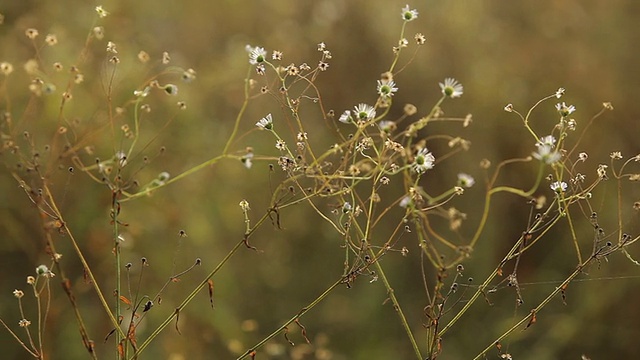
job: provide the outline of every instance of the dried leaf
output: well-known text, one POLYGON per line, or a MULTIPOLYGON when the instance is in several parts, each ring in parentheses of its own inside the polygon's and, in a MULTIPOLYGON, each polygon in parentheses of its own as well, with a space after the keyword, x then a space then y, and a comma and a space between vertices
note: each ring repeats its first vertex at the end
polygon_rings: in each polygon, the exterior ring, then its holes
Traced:
POLYGON ((214 285, 213 280, 209 279, 208 282, 208 286, 210 301, 212 309, 214 308, 214 285))
POLYGON ((306 340, 307 344, 311 344, 311 343, 308 337, 307 338, 306 327, 302 325, 299 321, 299 319, 296 319, 295 322, 301 329, 301 333, 305 340, 306 340))
POLYGON ((531 316, 529 321, 526 327, 525 326, 525 330, 529 328, 531 325, 535 324, 537 320, 536 315, 536 314, 535 310, 531 310, 531 316))
POLYGON ((290 340, 288 336, 288 331, 289 333, 288 327, 285 326, 284 329, 284 335, 285 339, 291 346, 295 346, 295 343, 291 340, 290 340))
POLYGON ((177 307, 175 310, 176 317, 176 321, 175 328, 179 335, 181 335, 181 333, 178 326, 180 311, 177 307))

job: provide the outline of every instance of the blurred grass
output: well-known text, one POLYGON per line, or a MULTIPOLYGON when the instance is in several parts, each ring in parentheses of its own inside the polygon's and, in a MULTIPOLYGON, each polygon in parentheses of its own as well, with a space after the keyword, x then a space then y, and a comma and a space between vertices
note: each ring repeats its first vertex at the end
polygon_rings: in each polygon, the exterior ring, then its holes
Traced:
MULTIPOLYGON (((640 84, 637 68, 637 2, 617 0, 607 1, 540 1, 532 2, 423 2, 411 4, 421 12, 417 21, 410 24, 408 38, 420 31, 428 38, 408 68, 394 77, 400 88, 392 112, 399 116, 402 103, 412 103, 425 112, 439 97, 438 81, 452 75, 466 87, 463 98, 445 105, 446 115, 463 116, 473 112, 473 126, 459 131, 473 142, 472 149, 427 178, 430 187, 445 188, 460 170, 479 176, 478 162, 484 157, 496 162, 508 158, 529 155, 533 144, 518 119, 502 110, 508 102, 524 112, 537 100, 564 86, 568 93, 562 100, 576 105, 579 128, 609 100, 616 109, 595 123, 583 142, 594 162, 607 162, 611 150, 628 155, 638 153, 639 111, 634 93, 640 84)), ((134 58, 143 49, 157 62, 163 51, 170 52, 173 64, 198 71, 195 83, 180 87, 179 97, 189 105, 147 150, 153 154, 163 145, 168 151, 139 174, 149 180, 162 170, 177 174, 221 152, 242 101, 243 80, 247 69, 246 43, 284 51, 284 64, 316 61, 316 44, 324 40, 333 54, 330 67, 318 80, 324 106, 337 112, 372 99, 376 79, 388 68, 401 23, 399 13, 404 1, 218 1, 207 4, 197 1, 111 1, 101 4, 112 14, 104 19, 105 39, 90 46, 95 57, 103 53, 107 40, 116 42, 123 63, 115 80, 118 105, 147 78, 134 58)), ((205 293, 180 316, 181 336, 169 327, 143 357, 173 359, 231 358, 235 343, 243 349, 260 340, 329 286, 342 272, 343 251, 334 233, 305 207, 282 210, 283 232, 265 226, 252 240, 262 253, 244 251, 216 276, 216 310, 211 310, 205 293), (244 332, 239 325, 248 318, 256 321, 257 329, 244 332)), ((170 288, 158 310, 149 314, 147 330, 166 316, 241 237, 243 224, 238 202, 245 197, 254 209, 265 209, 269 200, 268 167, 258 162, 249 172, 236 162, 225 161, 143 199, 124 204, 121 218, 128 222, 124 258, 136 264, 143 255, 152 263, 142 291, 152 295, 169 276, 174 260, 178 268, 187 268, 199 256, 205 265, 170 288), (179 229, 186 229, 188 238, 178 239, 179 229)), ((520 359, 549 358, 577 358, 583 353, 596 358, 634 356, 639 312, 628 300, 638 297, 638 278, 625 280, 589 281, 571 284, 566 307, 556 300, 539 315, 539 322, 508 347, 520 359)), ((383 287, 360 280, 353 289, 341 289, 303 319, 312 340, 325 335, 333 359, 411 358, 411 349, 390 305, 381 306, 386 297, 383 287)), ((0 27, 0 61, 10 61, 16 68, 33 55, 23 32, 30 27, 58 35, 60 44, 42 50, 44 62, 60 61, 68 69, 76 60, 94 16, 92 7, 82 1, 68 0, 64 4, 34 1, 0 4, 5 21, 0 27)), ((0 175, 1 234, 0 313, 8 323, 17 323, 12 289, 24 287, 24 279, 40 262, 46 262, 36 213, 5 170, 0 175)), ((90 257, 89 262, 107 290, 113 287, 108 192, 80 174, 70 176, 62 171, 54 177, 68 223, 90 257)), ((482 280, 526 226, 529 208, 520 201, 503 195, 495 203, 490 226, 468 263, 466 275, 482 280)), ((505 295, 495 298, 494 308, 478 301, 468 316, 444 340, 444 358, 468 358, 508 327, 497 319, 513 320, 514 297, 505 295)), ((521 265, 521 282, 537 283, 523 288, 527 306, 558 285, 539 283, 563 279, 554 263, 574 254, 569 237, 558 231, 521 265)), ((425 297, 419 274, 417 245, 407 241, 410 257, 385 259, 393 285, 413 328, 420 337, 425 297)), ((69 308, 57 287, 47 342, 52 358, 85 358, 69 308)), ((102 358, 111 350, 100 341, 110 329, 63 236, 57 245, 65 260, 90 329, 102 358)), ((69 103, 68 116, 78 117, 86 130, 106 122, 104 89, 96 87, 69 103)), ((19 114, 26 100, 17 96, 11 99, 15 117, 29 120, 20 125, 36 134, 38 129, 54 129, 58 102, 53 99, 35 115, 19 114)), ((590 277, 634 275, 637 271, 617 253, 614 260, 590 271, 590 277)), ((276 103, 262 97, 251 104, 241 130, 246 131, 267 112, 281 113, 276 103)), ((477 224, 482 190, 473 188, 455 206, 468 213, 470 224, 477 224)), ((174 110, 160 101, 142 123, 154 135, 174 110)), ((323 146, 331 143, 319 113, 309 110, 309 136, 323 146)), ((557 117, 550 103, 536 111, 533 128, 550 129, 557 117)), ((0 335, 0 347, 8 360, 25 358, 25 353, 5 334, 0 335)), ((249 145, 263 151, 273 146, 253 132, 233 145, 238 151, 249 145)), ((528 167, 505 175, 509 182, 530 185, 534 172, 528 167)), ((109 78, 101 59, 92 59, 82 73, 109 78)), ((94 139, 101 156, 107 157, 114 141, 109 137, 94 139)), ((24 89, 28 80, 18 70, 8 92, 24 89)), ((290 331, 296 344, 304 343, 296 328, 290 331)), ((613 187, 606 192, 593 195, 604 198, 614 196, 613 187)), ((273 341, 288 347, 282 336, 273 341)), ((628 193, 637 200, 637 187, 628 193)), ((637 216, 630 220, 637 231, 637 216)))

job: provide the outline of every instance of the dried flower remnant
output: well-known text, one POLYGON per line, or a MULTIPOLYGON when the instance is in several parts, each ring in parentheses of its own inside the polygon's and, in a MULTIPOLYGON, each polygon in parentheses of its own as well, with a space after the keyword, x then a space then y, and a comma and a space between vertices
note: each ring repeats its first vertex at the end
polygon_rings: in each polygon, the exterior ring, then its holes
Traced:
POLYGON ((329 65, 329 64, 323 61, 320 61, 318 65, 318 68, 322 71, 326 71, 328 69, 329 65))
POLYGON ((57 36, 54 34, 47 34, 45 38, 45 43, 46 41, 47 45, 52 46, 56 45, 58 42, 57 36))
POLYGON ((110 14, 110 13, 105 10, 102 6, 96 6, 95 8, 96 12, 100 18, 104 18, 110 14))
POLYGON ((588 154, 586 152, 582 152, 578 154, 578 161, 580 161, 585 162, 588 158, 588 154))
POLYGON ((138 60, 142 63, 147 63, 150 59, 150 55, 145 51, 141 50, 138 54, 137 56, 138 60))
POLYGON ((608 166, 604 164, 600 164, 597 169, 597 173, 599 178, 602 180, 607 180, 608 178, 607 173, 606 175, 606 170, 608 167, 608 166))
POLYGON ((112 54, 117 54, 118 52, 116 46, 116 44, 110 41, 107 44, 107 52, 114 53, 112 54))
POLYGON ((25 31, 25 35, 30 39, 32 40, 36 38, 39 34, 38 30, 34 28, 30 28, 25 31))
POLYGON ((417 108, 415 105, 411 104, 406 104, 403 109, 404 114, 408 116, 411 116, 417 113, 417 108))
POLYGON ((94 35, 96 39, 100 40, 104 38, 104 27, 100 26, 98 26, 93 28, 93 35, 94 35))
POLYGON ((286 149, 286 145, 285 141, 280 139, 281 140, 277 140, 276 143, 275 147, 279 150, 281 151, 285 151, 286 149))

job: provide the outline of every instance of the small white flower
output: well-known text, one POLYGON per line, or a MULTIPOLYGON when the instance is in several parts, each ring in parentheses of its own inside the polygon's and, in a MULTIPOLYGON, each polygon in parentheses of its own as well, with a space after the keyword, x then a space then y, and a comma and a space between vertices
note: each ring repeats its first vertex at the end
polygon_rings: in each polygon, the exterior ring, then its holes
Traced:
POLYGON ((137 97, 145 97, 149 94, 150 90, 150 88, 151 87, 147 86, 142 90, 136 90, 134 91, 134 95, 137 97))
POLYGON ((458 185, 464 187, 468 188, 472 187, 475 183, 475 181, 473 177, 472 176, 465 173, 460 173, 457 175, 458 179, 458 185))
POLYGON ((170 177, 170 174, 167 172, 161 172, 153 183, 159 186, 163 186, 170 177))
POLYGON ((403 20, 407 22, 414 20, 418 17, 418 11, 414 9, 410 9, 409 5, 407 4, 402 10, 401 15, 403 20))
POLYGON ((347 123, 346 124, 353 122, 353 117, 352 119, 351 111, 347 110, 345 110, 338 120, 343 123, 347 123))
POLYGON ((162 88, 165 92, 168 95, 172 96, 176 96, 178 93, 178 88, 176 85, 172 84, 167 84, 162 88))
POLYGON ((378 125, 381 131, 385 132, 386 133, 390 133, 396 129, 397 127, 396 123, 394 121, 384 120, 385 121, 380 121, 378 125))
POLYGON ((254 154, 251 152, 249 152, 242 157, 241 160, 246 168, 249 169, 252 167, 252 161, 254 154))
POLYGON ((272 130, 273 128, 273 122, 271 113, 270 113, 256 123, 256 125, 262 130, 272 130))
POLYGON ((352 206, 349 202, 345 202, 342 207, 342 212, 345 214, 350 213, 352 210, 352 206))
POLYGON ((562 117, 564 117, 568 116, 573 113, 576 109, 574 105, 568 105, 564 102, 560 103, 557 103, 556 106, 557 111, 559 112, 562 117))
POLYGON ((398 89, 399 88, 395 87, 396 83, 392 80, 378 80, 377 83, 377 90, 378 94, 382 97, 391 97, 398 89))
POLYGON ((458 81, 453 78, 446 78, 443 83, 439 83, 441 90, 443 95, 453 98, 460 97, 463 93, 463 87, 458 81))
POLYGON ((540 141, 535 145, 537 146, 544 145, 548 145, 553 147, 555 145, 556 141, 555 137, 551 135, 549 135, 540 139, 540 141))
POLYGON ((120 167, 124 167, 127 163, 127 154, 122 151, 118 151, 115 155, 116 160, 117 160, 120 167))
POLYGON ((275 147, 279 150, 282 151, 286 150, 286 145, 285 141, 281 140, 277 140, 275 147))
POLYGON ((427 148, 423 148, 418 151, 415 157, 414 161, 412 165, 412 168, 416 173, 421 174, 434 167, 435 158, 431 152, 429 152, 427 148))
POLYGON ((45 265, 40 265, 36 268, 36 272, 38 276, 41 276, 49 278, 52 278, 56 275, 45 265))
POLYGON ((39 265, 36 269, 36 274, 41 275, 39 276, 44 276, 50 271, 46 265, 39 265))
POLYGON ((375 109, 372 106, 362 103, 355 107, 355 114, 357 119, 363 121, 367 121, 372 119, 375 117, 376 113, 375 109))
POLYGON ((249 59, 250 64, 255 65, 262 63, 266 60, 267 54, 267 53, 264 48, 260 47, 252 47, 248 44, 245 48, 249 54, 249 59))
POLYGON ((566 182, 562 182, 556 181, 550 185, 551 188, 554 192, 559 193, 565 192, 567 189, 567 184, 566 182))
POLYGON ((399 205, 400 207, 405 208, 412 202, 411 197, 408 195, 406 195, 400 200, 399 205))
POLYGON ((555 95, 557 99, 558 97, 558 99, 565 93, 565 89, 561 87, 556 91, 555 95))
POLYGON ((556 151, 554 147, 548 144, 539 143, 537 144, 538 152, 533 153, 533 157, 546 163, 547 164, 552 164, 556 162, 561 159, 561 154, 557 151, 556 151))

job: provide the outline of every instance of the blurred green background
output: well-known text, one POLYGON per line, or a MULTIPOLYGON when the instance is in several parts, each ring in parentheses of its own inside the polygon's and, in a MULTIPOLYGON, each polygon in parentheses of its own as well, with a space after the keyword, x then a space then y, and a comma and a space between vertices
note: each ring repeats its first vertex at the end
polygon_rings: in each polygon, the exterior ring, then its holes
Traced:
MULTIPOLYGON (((0 60, 12 63, 17 70, 0 90, 1 107, 19 119, 16 134, 28 129, 41 152, 56 127, 60 97, 50 96, 29 103, 28 78, 21 66, 36 53, 23 34, 28 27, 40 30, 39 44, 47 33, 57 34, 59 45, 38 48, 44 67, 60 61, 67 69, 75 63, 96 18, 94 6, 101 5, 112 14, 98 22, 105 28, 105 39, 90 44, 87 61, 80 67, 86 79, 65 109, 65 118, 78 121, 78 139, 95 146, 95 157, 108 158, 117 146, 105 122, 107 105, 105 90, 110 74, 105 51, 107 40, 116 43, 121 61, 114 83, 114 106, 122 106, 162 65, 140 65, 135 56, 144 49, 156 63, 164 51, 170 52, 172 65, 195 69, 198 78, 191 84, 179 84, 179 75, 160 79, 180 85, 178 97, 150 96, 151 114, 144 115, 142 145, 159 135, 143 152, 153 159, 163 145, 167 151, 135 175, 146 183, 163 170, 176 175, 220 153, 241 105, 248 64, 245 44, 283 51, 283 64, 318 61, 317 43, 325 42, 334 57, 317 81, 324 107, 339 113, 361 102, 375 102, 375 82, 389 66, 402 23, 399 12, 406 2, 374 0, 263 1, 109 0, 102 3, 68 0, 62 2, 6 1, 0 6, 5 21, 0 27, 0 60), (165 130, 161 130, 180 99, 188 105, 165 130), (91 129, 103 129, 91 138, 91 129)), ((436 167, 423 183, 436 193, 449 187, 461 171, 474 175, 479 183, 451 204, 469 215, 461 233, 471 235, 482 208, 482 174, 477 164, 485 157, 493 162, 530 155, 534 144, 518 117, 502 110, 510 102, 521 112, 562 86, 568 91, 561 100, 576 106, 577 134, 607 100, 616 108, 596 121, 577 150, 590 153, 584 172, 593 180, 598 163, 608 163, 612 150, 629 157, 640 152, 640 108, 635 91, 640 85, 638 55, 640 2, 634 1, 422 1, 409 4, 420 12, 417 20, 408 24, 406 38, 420 31, 428 38, 409 66, 394 77, 399 88, 390 117, 400 116, 404 103, 412 103, 425 115, 441 95, 437 83, 452 76, 464 84, 464 96, 443 105, 446 116, 474 115, 471 128, 437 124, 432 131, 454 133, 472 141, 472 150, 436 167)), ((340 238, 307 207, 299 206, 281 212, 283 231, 264 225, 251 240, 262 252, 240 251, 215 278, 215 311, 204 292, 180 315, 181 336, 170 325, 142 357, 152 359, 228 359, 252 346, 309 303, 341 275, 344 256, 340 238)), ((141 199, 123 204, 121 219, 127 222, 123 258, 137 266, 144 255, 149 261, 140 292, 154 295, 175 269, 185 269, 199 256, 204 264, 171 286, 137 332, 142 340, 240 240, 245 227, 238 203, 247 198, 256 219, 267 209, 271 185, 281 179, 279 174, 270 176, 266 162, 256 162, 250 171, 235 161, 224 161, 141 199), (185 239, 177 235, 182 228, 189 234, 185 239)), ((640 297, 638 269, 618 253, 569 286, 566 306, 557 298, 540 313, 536 325, 518 332, 502 344, 516 359, 634 357, 638 349, 640 311, 635 301, 640 297)), ((313 345, 307 346, 294 325, 289 329, 294 348, 280 335, 258 353, 257 359, 405 359, 414 356, 409 343, 380 282, 369 284, 363 277, 350 289, 340 288, 302 319, 313 345)), ((520 274, 525 304, 514 313, 515 294, 508 288, 493 295, 493 307, 481 300, 444 338, 442 359, 462 359, 474 356, 535 305, 572 271, 576 264, 567 226, 564 222, 522 260, 520 274)), ((26 287, 24 280, 41 263, 48 263, 38 214, 7 169, 14 169, 18 158, 4 151, 0 187, 0 317, 11 326, 20 319, 12 290, 26 287)), ((106 294, 114 287, 109 218, 110 191, 81 174, 69 175, 67 158, 50 178, 68 225, 80 243, 106 294)), ((485 234, 464 267, 477 284, 489 274, 527 225, 529 208, 522 199, 502 194, 496 198, 485 234)), ((416 240, 405 236, 409 256, 388 256, 383 260, 391 282, 421 346, 425 344, 423 307, 427 305, 416 240)), ((102 343, 110 327, 91 287, 83 281, 81 267, 64 235, 56 243, 100 358, 112 356, 112 342, 102 343)), ((55 282, 45 345, 50 359, 86 358, 68 300, 55 282)), ((593 201, 603 227, 613 233, 616 226, 615 184, 612 180, 596 190, 593 201)), ((256 121, 271 111, 276 119, 284 112, 276 102, 262 96, 249 104, 240 132, 252 130, 256 121)), ((324 148, 335 141, 314 105, 308 104, 308 134, 324 148)), ((639 186, 627 186, 623 198, 625 231, 637 236, 640 226, 630 204, 640 200, 639 186)), ((558 117, 551 100, 534 112, 533 127, 542 135, 549 134, 558 117)), ((253 131, 233 144, 236 151, 252 145, 258 153, 275 154, 271 138, 253 131)), ((529 187, 535 175, 535 165, 515 165, 499 182, 529 187)), ((3 359, 26 359, 27 355, 4 329, 0 329, 0 347, 3 359)), ((590 247, 591 236, 587 219, 577 214, 584 250, 590 247)), ((69 75, 46 68, 47 79, 63 90, 69 75)), ((399 62, 404 65, 416 47, 412 43, 399 62)), ((34 304, 27 295, 24 308, 33 315, 34 304)), ((631 252, 640 257, 637 245, 631 252)))

